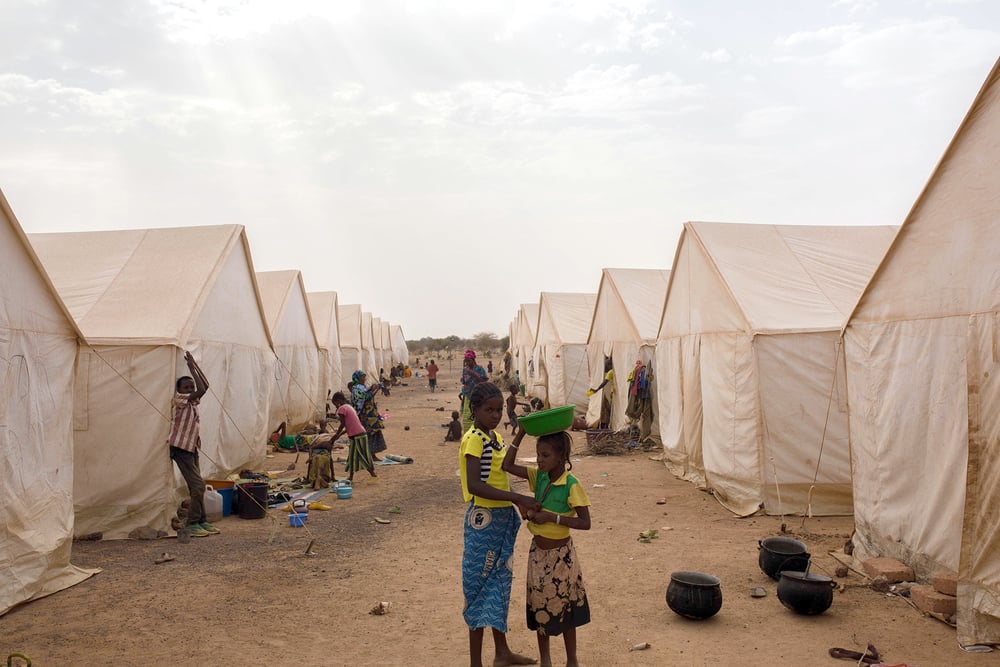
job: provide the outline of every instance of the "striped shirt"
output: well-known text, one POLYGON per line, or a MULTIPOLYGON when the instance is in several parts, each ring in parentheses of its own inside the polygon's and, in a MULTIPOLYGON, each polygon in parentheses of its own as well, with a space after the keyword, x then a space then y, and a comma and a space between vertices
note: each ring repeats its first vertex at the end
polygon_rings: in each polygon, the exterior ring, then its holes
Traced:
POLYGON ((200 420, 197 409, 198 399, 190 400, 188 394, 175 393, 172 402, 172 422, 167 441, 168 446, 175 447, 191 452, 196 452, 200 446, 200 420))
POLYGON ((465 501, 483 507, 505 507, 511 505, 510 501, 493 500, 475 496, 468 490, 468 483, 466 479, 466 460, 469 455, 478 459, 480 479, 488 485, 503 491, 510 491, 508 474, 502 470, 502 466, 505 450, 502 437, 495 432, 488 434, 476 428, 472 428, 464 435, 459 452, 459 471, 465 501))

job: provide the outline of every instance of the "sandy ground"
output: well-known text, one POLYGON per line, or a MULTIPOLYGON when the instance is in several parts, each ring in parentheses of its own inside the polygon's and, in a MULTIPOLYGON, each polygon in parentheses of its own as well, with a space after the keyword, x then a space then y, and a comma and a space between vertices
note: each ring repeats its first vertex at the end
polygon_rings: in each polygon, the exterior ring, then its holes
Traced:
MULTIPOLYGON (((311 513, 305 528, 291 528, 284 512, 273 511, 262 521, 228 517, 217 523, 223 534, 181 544, 177 540, 77 542, 73 560, 77 565, 103 568, 103 572, 72 588, 18 608, 0 618, 0 659, 15 651, 27 654, 36 666, 91 665, 468 665, 467 630, 463 623, 460 566, 464 509, 457 476, 457 445, 443 442, 444 424, 457 406, 457 370, 440 374, 438 393, 429 394, 422 378, 411 378, 379 404, 389 415, 387 437, 390 452, 414 457, 412 465, 380 466, 378 485, 357 484, 350 501, 327 495, 332 511, 311 513), (372 615, 368 612, 382 600, 391 603, 387 615, 372 615), (177 557, 172 562, 153 564, 165 550, 177 557), (315 555, 304 555, 311 540, 315 555)), ((997 654, 967 654, 958 647, 953 629, 912 609, 903 599, 873 592, 852 572, 825 615, 797 616, 779 604, 775 583, 759 570, 757 540, 780 533, 780 517, 735 518, 707 494, 673 477, 647 453, 610 457, 586 457, 583 433, 577 433, 574 472, 586 486, 592 502, 593 529, 575 536, 592 607, 592 624, 579 629, 579 658, 584 665, 852 665, 828 656, 829 647, 860 649, 873 642, 889 664, 923 665, 997 665, 997 654), (706 621, 690 621, 672 613, 664 601, 671 571, 705 571, 721 578, 724 601, 720 614, 706 621), (657 528, 660 536, 648 544, 637 541, 639 532, 657 528), (756 600, 748 594, 755 585, 765 587, 768 596, 756 600), (650 643, 648 650, 628 651, 640 641, 650 643)), ((853 528, 851 518, 787 518, 788 531, 807 543, 819 569, 832 572, 837 564, 827 552, 840 548, 853 528)), ((523 578, 530 536, 524 528, 518 541, 509 640, 515 650, 537 656, 535 637, 525 628, 523 578)), ((280 454, 267 461, 269 470, 283 470, 295 455, 280 454)), ((554 640, 552 653, 557 664, 565 660, 561 641, 554 640)), ((492 660, 492 641, 487 638, 484 656, 492 660)), ((521 448, 533 453, 530 437, 521 448)))

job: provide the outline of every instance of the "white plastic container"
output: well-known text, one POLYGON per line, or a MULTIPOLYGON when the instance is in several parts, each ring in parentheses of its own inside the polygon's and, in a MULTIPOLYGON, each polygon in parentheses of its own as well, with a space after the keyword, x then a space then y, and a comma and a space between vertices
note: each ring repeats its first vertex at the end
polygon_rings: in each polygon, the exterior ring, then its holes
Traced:
POLYGON ((211 485, 207 485, 204 497, 204 506, 206 517, 209 522, 213 522, 221 520, 223 516, 223 502, 222 495, 216 491, 211 485))

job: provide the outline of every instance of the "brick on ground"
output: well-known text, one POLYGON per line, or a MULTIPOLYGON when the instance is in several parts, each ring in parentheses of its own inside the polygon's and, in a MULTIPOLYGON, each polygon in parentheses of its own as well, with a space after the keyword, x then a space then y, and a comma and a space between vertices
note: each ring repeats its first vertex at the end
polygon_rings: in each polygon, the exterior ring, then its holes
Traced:
POLYGON ((957 606, 957 598, 937 591, 932 586, 924 585, 917 585, 910 588, 910 598, 918 608, 925 612, 932 612, 942 614, 947 616, 956 613, 957 606))
POLYGON ((874 558, 863 561, 863 568, 866 574, 873 579, 879 576, 884 576, 889 584, 914 580, 914 574, 912 569, 900 561, 893 558, 883 557, 881 558, 874 558))
POLYGON ((932 586, 937 592, 953 596, 957 595, 957 574, 950 572, 938 572, 932 576, 932 586))

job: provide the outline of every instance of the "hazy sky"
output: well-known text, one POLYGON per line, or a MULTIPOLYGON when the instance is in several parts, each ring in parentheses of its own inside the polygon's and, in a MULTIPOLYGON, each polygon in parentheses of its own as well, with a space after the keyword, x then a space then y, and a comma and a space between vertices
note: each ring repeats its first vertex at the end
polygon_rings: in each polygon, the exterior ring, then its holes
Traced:
POLYGON ((565 1, 403 0, 0 0, 0 185, 28 233, 228 223, 245 224, 257 270, 301 269, 308 291, 337 290, 342 303, 360 303, 375 315, 401 325, 408 338, 493 331, 503 336, 519 302, 537 302, 539 291, 596 291, 602 267, 669 268, 684 220, 796 224, 900 224, 1000 53, 1000 4, 994 0, 785 0, 565 1))

